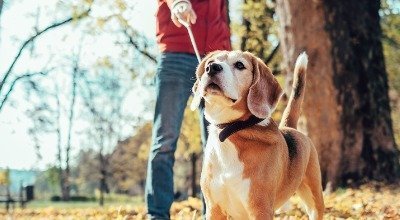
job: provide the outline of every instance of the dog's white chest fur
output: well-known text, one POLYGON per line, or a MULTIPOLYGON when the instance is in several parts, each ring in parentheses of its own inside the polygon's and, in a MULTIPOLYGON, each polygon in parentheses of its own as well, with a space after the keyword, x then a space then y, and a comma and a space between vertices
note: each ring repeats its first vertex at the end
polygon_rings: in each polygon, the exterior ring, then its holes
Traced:
POLYGON ((211 164, 211 173, 212 172, 209 185, 212 203, 221 207, 221 209, 226 211, 229 215, 235 219, 246 219, 249 214, 245 212, 248 210, 248 199, 250 183, 250 179, 243 179, 243 171, 244 169, 243 164, 239 159, 236 147, 228 140, 225 140, 222 144, 219 140, 215 127, 210 126, 210 132, 205 153, 205 165, 211 164))

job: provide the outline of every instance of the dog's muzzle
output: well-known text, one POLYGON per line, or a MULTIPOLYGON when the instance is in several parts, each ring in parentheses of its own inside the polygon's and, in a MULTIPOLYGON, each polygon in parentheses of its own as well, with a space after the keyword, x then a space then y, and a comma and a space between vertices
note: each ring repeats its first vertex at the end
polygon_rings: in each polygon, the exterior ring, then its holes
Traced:
POLYGON ((206 68, 206 73, 211 77, 212 77, 223 70, 223 68, 220 64, 214 63, 209 64, 206 68))

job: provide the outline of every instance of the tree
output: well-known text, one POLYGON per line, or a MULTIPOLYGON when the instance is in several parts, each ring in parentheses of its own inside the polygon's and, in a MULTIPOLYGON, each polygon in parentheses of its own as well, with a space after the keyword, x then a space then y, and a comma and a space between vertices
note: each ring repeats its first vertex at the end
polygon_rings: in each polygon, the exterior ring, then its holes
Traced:
POLYGON ((383 33, 383 44, 385 59, 386 69, 388 73, 389 85, 390 90, 389 93, 389 97, 391 100, 392 115, 395 137, 396 142, 400 144, 400 30, 400 10, 399 5, 394 1, 390 0, 382 1, 382 9, 380 10, 381 18, 381 22, 383 33))
POLYGON ((333 187, 354 182, 359 183, 365 180, 393 181, 399 176, 399 154, 394 141, 388 94, 388 85, 382 49, 382 35, 379 12, 380 6, 380 1, 313 1, 309 0, 297 1, 293 0, 287 1, 277 0, 277 11, 280 22, 280 37, 286 72, 291 75, 295 60, 300 52, 307 51, 309 58, 307 88, 303 109, 306 120, 306 130, 316 146, 319 154, 324 185, 330 182, 333 187))
POLYGON ((37 176, 34 184, 35 186, 35 190, 41 193, 36 197, 39 199, 46 199, 50 197, 58 194, 60 190, 60 179, 59 170, 58 166, 48 166, 44 171, 38 172, 37 171, 37 176))
POLYGON ((61 21, 55 22, 52 24, 41 30, 37 30, 36 33, 31 36, 24 41, 22 43, 17 53, 13 59, 10 65, 6 71, 2 76, 0 83, 0 95, 4 96, 0 102, 0 113, 11 92, 13 92, 14 85, 20 80, 36 75, 37 74, 26 74, 15 78, 10 84, 9 88, 5 94, 2 93, 4 89, 8 79, 13 73, 14 68, 20 58, 22 54, 28 47, 31 44, 39 37, 49 31, 59 27, 70 23, 73 21, 85 18, 87 17, 90 11, 90 6, 89 9, 79 14, 72 16, 61 21))
MULTIPOLYGON (((20 42, 16 54, 4 53, 10 57, 11 62, 0 76, 0 112, 6 105, 19 83, 23 83, 26 94, 37 94, 32 101, 27 98, 28 118, 33 120, 33 125, 29 132, 34 140, 39 158, 41 137, 55 134, 57 138, 57 165, 59 169, 61 194, 64 200, 68 200, 70 184, 73 180, 70 176, 70 164, 74 162, 69 153, 78 147, 76 143, 79 138, 85 135, 80 132, 76 122, 86 122, 93 126, 87 137, 91 147, 98 149, 98 155, 96 159, 100 161, 98 170, 102 175, 99 181, 102 192, 106 189, 106 181, 108 174, 108 151, 115 146, 116 140, 120 138, 122 132, 119 126, 123 123, 128 124, 132 121, 120 117, 119 111, 125 96, 121 95, 127 93, 126 85, 132 81, 143 80, 146 76, 137 76, 146 71, 145 75, 150 75, 149 70, 156 61, 155 56, 151 53, 155 46, 152 41, 136 31, 129 23, 129 15, 134 8, 129 1, 86 1, 54 3, 56 16, 45 17, 50 25, 32 27, 32 34, 20 42), (76 57, 69 56, 71 51, 58 51, 54 54, 37 52, 34 46, 40 39, 48 37, 52 31, 64 31, 59 27, 69 28, 65 26, 72 26, 73 32, 65 32, 64 40, 70 36, 78 36, 82 38, 98 39, 105 35, 111 37, 116 49, 114 54, 106 57, 95 56, 96 60, 90 63, 83 61, 79 68, 78 62, 74 62, 76 57), (51 57, 49 61, 51 69, 42 68, 39 72, 23 72, 17 71, 17 66, 25 60, 24 54, 31 52, 30 60, 36 59, 40 61, 41 57, 51 57), (112 12, 108 11, 92 16, 91 7, 95 4, 100 7, 113 8, 112 12), (95 72, 102 68, 104 72, 113 73, 116 77, 110 81, 105 74, 95 72), (48 74, 53 68, 57 69, 53 75, 58 74, 54 78, 48 74), (125 83, 122 90, 114 87, 121 83, 125 83), (98 103, 98 97, 109 97, 98 103), (89 108, 89 113, 85 114, 85 107, 89 108), (116 93, 117 97, 111 95, 116 93), (53 21, 53 17, 58 19, 53 21), (56 84, 56 88, 51 87, 56 84)), ((82 42, 69 44, 72 51, 78 43, 86 51, 94 48, 92 42, 86 44, 82 42)), ((8 9, 7 4, 4 0, 5 8, 8 9)))
POLYGON ((8 168, 4 170, 1 170, 0 173, 0 186, 2 186, 2 185, 6 187, 6 209, 8 212, 10 205, 10 201, 12 200, 11 195, 10 187, 11 187, 10 169, 8 168))
POLYGON ((233 22, 232 29, 233 35, 237 35, 240 40, 240 45, 233 45, 243 51, 248 51, 259 57, 272 68, 275 75, 280 72, 279 68, 280 56, 278 56, 280 42, 277 42, 277 23, 274 19, 275 13, 275 4, 269 0, 267 5, 263 0, 244 0, 242 7, 241 6, 242 19, 241 23, 233 22))
POLYGON ((54 167, 50 167, 48 171, 53 172, 56 166, 58 171, 58 175, 57 179, 60 187, 56 188, 61 190, 61 198, 66 202, 69 198, 69 188, 68 177, 65 173, 63 157, 62 158, 64 148, 62 142, 62 130, 61 119, 63 107, 60 98, 62 93, 59 87, 58 82, 54 82, 54 88, 43 88, 41 84, 31 81, 36 78, 29 78, 26 87, 27 95, 26 100, 39 100, 37 103, 32 101, 33 108, 27 110, 26 114, 32 121, 32 126, 29 130, 29 134, 33 138, 35 145, 37 157, 41 159, 40 147, 41 143, 40 142, 42 136, 45 135, 55 134, 57 139, 56 143, 57 153, 56 155, 57 163, 54 167), (40 97, 40 99, 35 98, 40 97))
POLYGON ((75 164, 72 168, 73 172, 76 173, 76 177, 74 183, 78 186, 79 192, 84 194, 93 195, 98 187, 101 176, 99 170, 100 165, 97 151, 93 149, 89 149, 85 150, 80 150, 75 164))
POLYGON ((132 123, 131 122, 130 118, 126 116, 122 110, 123 101, 127 93, 130 88, 129 85, 123 85, 125 82, 121 79, 117 69, 112 68, 112 66, 100 66, 96 68, 96 70, 93 76, 87 72, 81 76, 84 83, 81 88, 82 92, 82 97, 86 110, 83 115, 90 124, 86 131, 87 138, 89 141, 88 145, 97 149, 98 155, 98 165, 100 197, 99 204, 104 206, 104 193, 108 193, 109 191, 107 180, 111 175, 109 172, 109 157, 107 156, 115 146, 118 140, 121 139, 122 131, 125 125, 132 123), (100 94, 96 93, 95 91, 101 91, 104 93, 100 94))
MULTIPOLYGON (((72 147, 71 143, 73 123, 74 123, 75 105, 77 97, 77 88, 78 74, 80 74, 79 62, 80 58, 80 53, 75 56, 72 67, 71 92, 71 100, 69 110, 68 124, 67 141, 65 152, 65 171, 61 174, 62 198, 64 201, 68 201, 70 197, 70 156, 72 147)), ((57 115, 57 116, 59 120, 59 115, 57 115)))
POLYGON ((1 20, 1 15, 4 3, 3 0, 0 0, 0 22, 1 20))
POLYGON ((62 197, 65 201, 68 196, 69 198, 69 192, 67 189, 65 182, 63 165, 62 150, 63 152, 62 143, 61 122, 61 108, 60 95, 60 91, 59 87, 56 82, 55 87, 55 92, 53 96, 56 100, 56 104, 54 112, 55 112, 54 129, 56 133, 57 139, 57 152, 56 159, 57 157, 58 179, 62 197))
POLYGON ((244 3, 242 7, 242 13, 243 23, 239 32, 241 39, 240 49, 243 51, 249 51, 253 53, 257 56, 264 60, 266 60, 270 53, 268 48, 271 48, 271 42, 267 40, 273 30, 272 26, 274 23, 273 16, 275 13, 274 8, 268 6, 265 1, 259 0, 244 0, 244 3))
MULTIPOLYGON (((24 74, 13 72, 16 66, 24 53, 28 50, 33 48, 35 41, 42 37, 47 33, 55 30, 58 28, 72 24, 76 24, 86 19, 87 30, 79 30, 80 32, 88 35, 93 34, 99 35, 99 32, 106 33, 113 32, 116 38, 120 38, 122 34, 126 40, 122 43, 133 47, 136 53, 140 56, 146 57, 154 65, 156 62, 156 57, 150 52, 149 40, 144 36, 139 34, 134 28, 130 26, 126 18, 122 15, 125 14, 134 13, 132 11, 126 12, 133 9, 127 6, 128 2, 122 1, 103 2, 101 1, 84 0, 86 1, 78 1, 79 5, 67 4, 65 5, 73 10, 72 14, 64 19, 59 21, 57 20, 43 28, 33 27, 34 33, 21 42, 20 46, 6 70, 1 76, 0 83, 0 113, 9 99, 10 95, 14 92, 15 85, 19 82, 30 78, 37 75, 46 75, 46 70, 35 73, 28 73, 24 74), (92 6, 96 4, 102 7, 109 7, 115 10, 115 14, 96 17, 92 17, 90 14, 92 6), (86 10, 78 10, 83 7, 86 10)), ((0 1, 0 19, 3 6, 3 1, 0 1)))
POLYGON ((9 169, 4 169, 6 170, 0 170, 0 185, 8 185, 10 184, 9 173, 9 169))
POLYGON ((110 162, 110 169, 112 173, 112 178, 114 182, 114 190, 119 193, 126 193, 132 195, 142 195, 144 191, 148 154, 151 142, 151 132, 152 124, 148 122, 140 126, 138 126, 134 135, 124 140, 118 142, 118 143, 111 155, 110 162))
MULTIPOLYGON (((119 142, 111 154, 110 163, 110 171, 112 174, 112 181, 114 181, 115 191, 121 193, 125 193, 137 195, 142 195, 144 190, 147 162, 149 151, 151 147, 151 132, 152 124, 149 122, 145 122, 135 128, 135 133, 130 137, 119 142)), ((198 171, 201 167, 200 158, 202 150, 200 134, 199 117, 197 110, 194 112, 187 108, 185 114, 175 156, 177 158, 174 166, 175 182, 175 186, 178 191, 184 191, 183 197, 186 197, 186 192, 192 196, 195 197, 199 191, 199 176, 198 171)))
MULTIPOLYGON (((4 1, 2 0, 0 0, 0 23, 1 25, 1 21, 2 13, 4 5, 4 1)), ((1 35, 0 37, 0 43, 1 41, 1 35)), ((0 36, 1 34, 1 29, 0 31, 0 36)))
POLYGON ((41 158, 40 149, 40 137, 44 135, 55 134, 57 139, 56 148, 57 146, 57 164, 59 172, 59 181, 61 193, 61 197, 63 201, 68 201, 70 197, 70 183, 71 179, 70 170, 70 157, 72 146, 71 142, 73 135, 73 123, 75 122, 74 111, 75 104, 77 97, 77 91, 78 75, 80 74, 79 61, 79 54, 74 54, 71 59, 73 64, 63 71, 67 72, 66 76, 70 79, 71 90, 65 89, 62 93, 58 81, 51 78, 54 76, 47 74, 47 79, 55 85, 52 87, 47 84, 47 86, 43 79, 35 82, 33 77, 28 78, 27 84, 25 88, 27 93, 27 100, 38 100, 37 102, 30 101, 34 108, 27 110, 27 114, 32 121, 34 125, 29 129, 29 133, 32 137, 36 146, 36 151, 39 159, 41 158), (66 134, 66 139, 65 148, 63 148, 62 137, 62 110, 63 106, 59 97, 63 95, 70 94, 70 101, 68 104, 68 126, 66 134))

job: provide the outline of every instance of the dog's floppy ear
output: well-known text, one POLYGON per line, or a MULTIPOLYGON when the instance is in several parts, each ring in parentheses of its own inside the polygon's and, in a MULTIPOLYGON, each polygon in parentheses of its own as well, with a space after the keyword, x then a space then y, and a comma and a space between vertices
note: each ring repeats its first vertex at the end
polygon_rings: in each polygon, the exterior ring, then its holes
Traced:
POLYGON ((199 104, 200 106, 201 98, 202 98, 200 93, 198 90, 199 83, 202 75, 205 71, 205 65, 207 62, 212 56, 221 51, 215 51, 206 55, 202 60, 198 66, 196 70, 196 80, 192 88, 192 93, 193 91, 194 96, 191 103, 190 107, 192 111, 193 111, 198 108, 199 104))
POLYGON ((252 84, 249 89, 247 100, 247 105, 249 109, 252 114, 259 118, 266 118, 270 117, 276 106, 282 94, 282 89, 278 82, 272 74, 270 70, 267 66, 262 60, 258 58, 251 54, 252 59, 253 71, 253 80, 252 84))

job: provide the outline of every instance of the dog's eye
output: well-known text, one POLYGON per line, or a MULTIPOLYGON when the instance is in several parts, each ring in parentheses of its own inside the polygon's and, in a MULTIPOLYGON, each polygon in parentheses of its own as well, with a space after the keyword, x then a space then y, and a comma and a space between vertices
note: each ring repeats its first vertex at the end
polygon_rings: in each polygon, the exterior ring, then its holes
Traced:
POLYGON ((245 67, 243 63, 239 61, 234 64, 235 68, 239 69, 240 70, 246 69, 245 68, 245 67))

